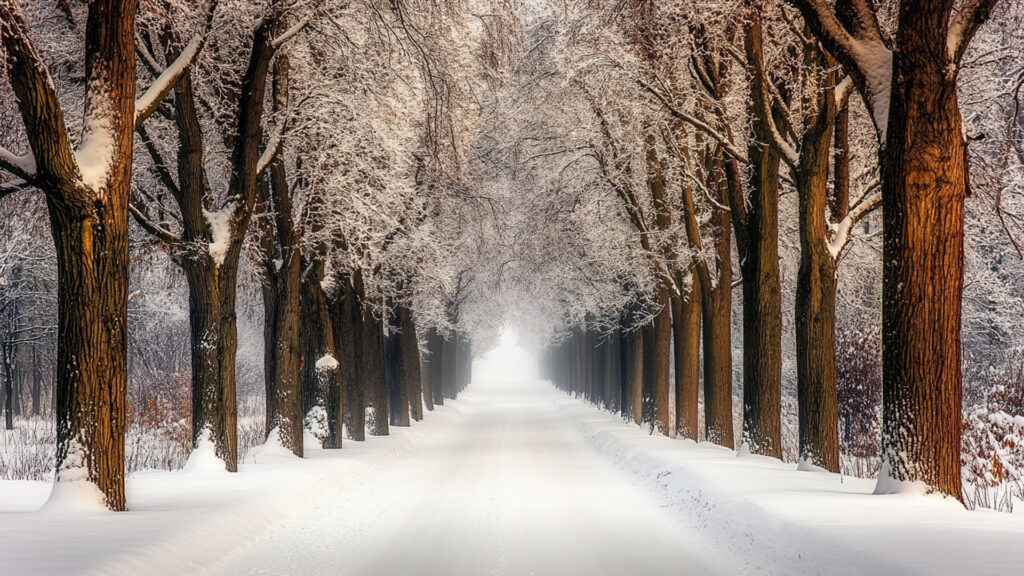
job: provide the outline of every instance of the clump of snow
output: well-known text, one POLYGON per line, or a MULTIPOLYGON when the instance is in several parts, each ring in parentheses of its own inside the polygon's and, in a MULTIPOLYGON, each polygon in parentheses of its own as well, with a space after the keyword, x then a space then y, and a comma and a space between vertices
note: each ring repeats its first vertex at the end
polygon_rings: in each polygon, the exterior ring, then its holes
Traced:
POLYGON ((198 442, 196 446, 189 455, 188 459, 182 468, 182 472, 222 472, 226 473, 226 464, 221 458, 217 456, 215 443, 213 442, 212 435, 208 429, 204 429, 200 434, 198 442))
POLYGON ((266 463, 270 461, 285 459, 288 460, 298 458, 291 450, 284 446, 280 436, 280 429, 277 426, 270 431, 264 444, 253 448, 248 455, 253 463, 266 463))
POLYGON ((821 467, 814 464, 809 457, 805 456, 801 456, 798 461, 797 471, 815 472, 819 472, 830 473, 829 471, 821 467))
POLYGON ((304 420, 304 447, 312 446, 321 447, 329 434, 328 416, 324 407, 318 405, 310 409, 304 420))
POLYGON ((207 221, 210 231, 211 239, 208 248, 210 254, 217 266, 223 265, 230 244, 231 230, 231 222, 234 215, 234 204, 230 204, 218 211, 210 211, 204 210, 204 215, 207 221))
POLYGON ((332 354, 325 354, 318 359, 315 365, 317 371, 330 371, 335 370, 340 366, 338 361, 332 354))
POLYGON ((895 495, 899 494, 910 495, 925 495, 929 493, 928 485, 922 481, 913 481, 901 480, 894 477, 889 459, 890 457, 887 451, 883 451, 883 457, 881 466, 875 487, 874 494, 879 495, 895 495))
POLYGON ((69 444, 66 455, 58 471, 49 497, 41 510, 49 512, 95 512, 107 510, 105 496, 96 484, 89 479, 85 448, 76 440, 72 440, 69 444))

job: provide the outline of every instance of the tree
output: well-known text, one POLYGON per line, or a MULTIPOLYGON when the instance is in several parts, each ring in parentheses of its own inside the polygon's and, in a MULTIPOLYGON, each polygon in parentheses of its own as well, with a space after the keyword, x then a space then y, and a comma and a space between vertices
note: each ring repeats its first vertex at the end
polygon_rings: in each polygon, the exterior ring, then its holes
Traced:
POLYGON ((996 0, 967 0, 956 11, 951 0, 940 2, 900 1, 892 38, 884 36, 875 6, 863 0, 842 1, 834 10, 823 0, 793 0, 817 38, 844 67, 863 98, 878 131, 884 239, 882 320, 883 358, 883 466, 876 492, 888 492, 907 482, 922 482, 930 489, 961 499, 960 460, 962 378, 960 330, 963 280, 964 201, 969 189, 966 143, 956 88, 961 62, 977 29, 987 18, 996 0))

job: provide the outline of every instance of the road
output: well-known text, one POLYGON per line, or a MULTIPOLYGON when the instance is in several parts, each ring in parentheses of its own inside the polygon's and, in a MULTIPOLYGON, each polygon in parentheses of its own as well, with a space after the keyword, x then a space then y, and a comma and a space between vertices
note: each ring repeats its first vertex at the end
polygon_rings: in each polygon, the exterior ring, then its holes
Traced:
POLYGON ((590 446, 575 425, 563 418, 555 401, 563 396, 543 382, 512 384, 475 384, 457 404, 460 415, 419 449, 366 472, 336 498, 234 554, 219 570, 224 574, 312 576, 318 574, 374 576, 425 575, 454 576, 511 575, 713 575, 714 551, 700 544, 699 534, 590 446))

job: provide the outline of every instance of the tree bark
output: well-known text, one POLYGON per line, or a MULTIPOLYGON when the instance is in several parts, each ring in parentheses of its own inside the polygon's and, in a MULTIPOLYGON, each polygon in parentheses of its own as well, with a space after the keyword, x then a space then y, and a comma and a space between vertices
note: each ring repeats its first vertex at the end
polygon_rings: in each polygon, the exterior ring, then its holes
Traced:
POLYGON ((960 470, 962 381, 960 328, 963 284, 964 199, 968 192, 967 152, 957 95, 956 62, 949 61, 946 33, 949 10, 946 4, 911 1, 900 3, 899 26, 896 36, 887 134, 881 160, 884 235, 882 324, 883 356, 883 468, 879 478, 887 476, 899 481, 921 481, 933 489, 962 500, 960 470))
POLYGON ((408 379, 406 372, 405 359, 403 355, 399 311, 398 307, 391 307, 386 325, 387 333, 385 340, 385 374, 388 394, 389 416, 389 424, 395 426, 402 426, 406 427, 410 426, 408 379))
MULTIPOLYGON (((411 418, 417 422, 423 419, 423 397, 420 354, 416 328, 413 313, 408 307, 401 306, 398 308, 401 334, 401 352, 406 383, 405 387, 408 393, 411 418)), ((432 410, 432 404, 429 405, 432 410)))
POLYGON ((83 138, 109 138, 112 144, 107 169, 98 182, 86 182, 72 149, 60 103, 39 53, 29 39, 28 27, 13 3, 0 3, 0 19, 5 23, 0 39, 6 52, 8 77, 24 122, 35 165, 27 180, 42 190, 46 198, 58 264, 58 343, 55 392, 57 417, 56 490, 65 482, 80 481, 95 484, 111 510, 124 510, 124 435, 126 419, 127 372, 126 337, 129 266, 127 204, 130 196, 135 102, 134 16, 137 8, 136 0, 97 0, 90 2, 85 37, 85 113, 88 118, 103 123, 107 134, 97 134, 87 127, 83 138))
POLYGON ((363 353, 364 373, 366 385, 366 395, 369 405, 373 410, 373 424, 369 432, 375 436, 384 436, 389 435, 389 410, 388 393, 385 370, 383 323, 374 316, 369 306, 363 305, 363 353))
POLYGON ((697 278, 693 278, 685 297, 677 296, 672 297, 674 358, 675 366, 676 423, 677 433, 685 438, 697 440, 699 432, 698 421, 698 405, 700 381, 700 339, 701 301, 700 284, 697 278))

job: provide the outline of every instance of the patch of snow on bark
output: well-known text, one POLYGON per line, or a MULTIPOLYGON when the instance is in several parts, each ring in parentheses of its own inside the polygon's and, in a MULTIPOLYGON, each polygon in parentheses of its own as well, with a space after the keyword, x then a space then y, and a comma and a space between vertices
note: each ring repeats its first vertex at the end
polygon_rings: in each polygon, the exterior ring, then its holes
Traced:
POLYGON ((116 140, 114 134, 115 112, 109 100, 108 91, 102 81, 94 81, 89 88, 89 98, 81 142, 75 153, 76 160, 81 176, 82 184, 94 190, 100 189, 107 181, 116 147, 116 140))
POLYGON ((105 496, 96 484, 89 479, 85 448, 77 440, 73 440, 69 443, 67 454, 58 471, 49 497, 41 510, 47 512, 95 512, 107 510, 105 496))
POLYGON ((210 211, 204 210, 204 215, 210 228, 211 240, 208 247, 209 252, 218 267, 222 265, 226 257, 230 242, 231 230, 231 223, 234 213, 234 205, 232 204, 218 211, 210 211))
POLYGON ((330 371, 335 370, 340 366, 338 361, 332 354, 325 354, 317 360, 315 366, 317 371, 330 371))

